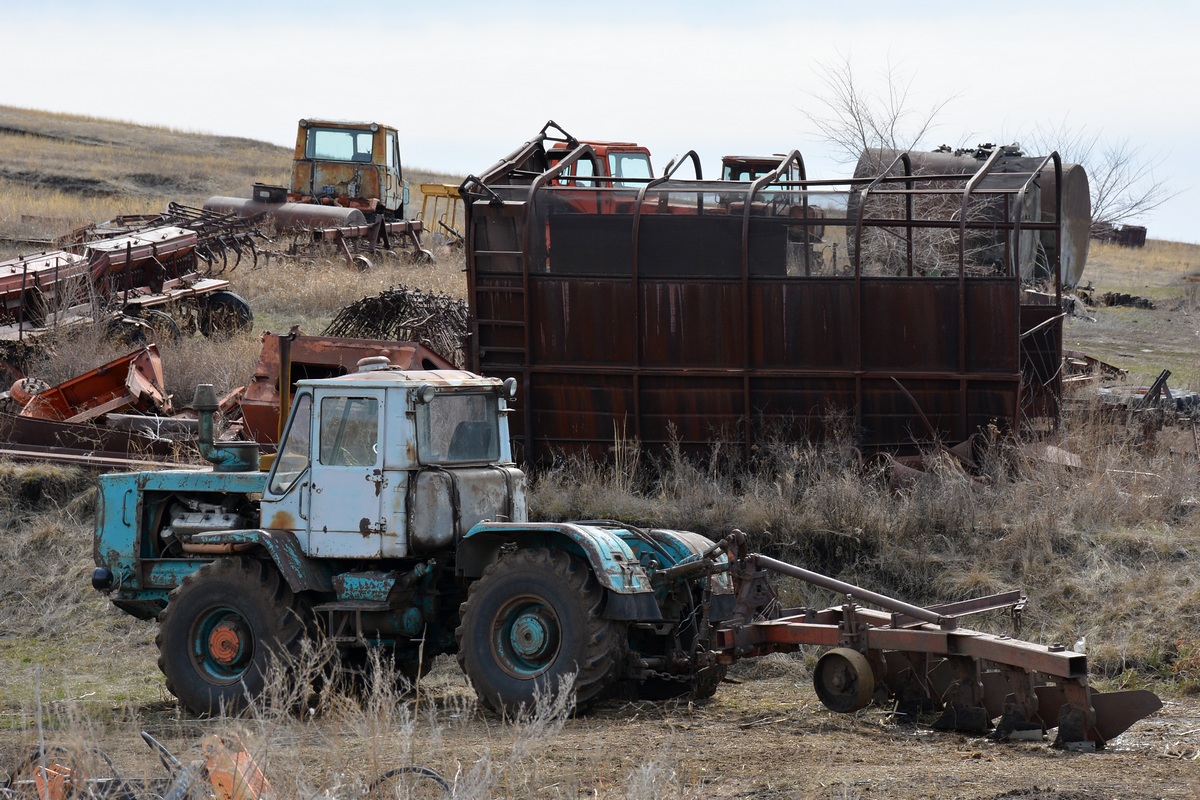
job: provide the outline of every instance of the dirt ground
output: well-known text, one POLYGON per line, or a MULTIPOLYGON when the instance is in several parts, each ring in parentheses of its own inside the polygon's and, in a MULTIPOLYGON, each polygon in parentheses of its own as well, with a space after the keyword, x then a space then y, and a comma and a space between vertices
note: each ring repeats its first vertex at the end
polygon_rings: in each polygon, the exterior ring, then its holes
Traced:
MULTIPOLYGON (((467 686, 450 661, 434 670, 412 716, 385 711, 249 720, 199 720, 182 715, 171 701, 114 713, 123 718, 98 725, 77 719, 72 730, 49 730, 47 743, 81 736, 108 753, 123 775, 161 776, 162 768, 136 735, 146 729, 184 759, 195 758, 196 744, 205 733, 239 731, 282 797, 355 798, 371 776, 407 763, 435 770, 455 786, 454 797, 652 798, 932 798, 939 800, 1141 800, 1200 797, 1200 700, 1173 700, 1098 753, 1070 753, 1052 749, 1047 741, 997 744, 989 740, 893 723, 884 709, 871 708, 854 715, 836 715, 819 705, 801 663, 779 659, 725 683, 714 699, 702 702, 634 703, 610 701, 584 716, 549 725, 509 725, 475 708, 467 686)), ((0 735, 0 751, 9 767, 35 740, 29 726, 9 725, 0 735)), ((406 797, 427 797, 415 781, 406 797)))

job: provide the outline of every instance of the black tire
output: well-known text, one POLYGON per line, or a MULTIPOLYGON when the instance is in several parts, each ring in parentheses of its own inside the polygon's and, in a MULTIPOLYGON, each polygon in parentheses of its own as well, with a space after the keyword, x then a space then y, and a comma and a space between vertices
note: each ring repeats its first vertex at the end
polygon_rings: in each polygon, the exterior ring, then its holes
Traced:
POLYGON ((617 680, 628 644, 623 624, 600 617, 605 593, 586 564, 564 552, 533 548, 507 555, 488 567, 481 578, 470 587, 467 600, 460 609, 461 623, 456 631, 459 664, 473 685, 482 705, 500 714, 534 708, 536 695, 558 691, 561 678, 573 672, 576 709, 583 710, 617 680))
POLYGON ((273 655, 285 660, 297 654, 309 630, 310 614, 306 604, 294 595, 276 570, 268 563, 248 558, 221 558, 186 576, 170 594, 166 608, 161 614, 156 642, 159 652, 158 665, 166 678, 166 687, 189 711, 201 715, 240 711, 264 691, 273 655))
POLYGON ((177 321, 168 313, 155 310, 149 310, 143 315, 153 337, 152 343, 177 342, 182 339, 182 331, 177 321))
POLYGON ((250 330, 253 324, 253 315, 250 305, 245 299, 233 292, 223 290, 214 292, 203 299, 199 311, 199 324, 201 332, 204 336, 229 335, 250 330))

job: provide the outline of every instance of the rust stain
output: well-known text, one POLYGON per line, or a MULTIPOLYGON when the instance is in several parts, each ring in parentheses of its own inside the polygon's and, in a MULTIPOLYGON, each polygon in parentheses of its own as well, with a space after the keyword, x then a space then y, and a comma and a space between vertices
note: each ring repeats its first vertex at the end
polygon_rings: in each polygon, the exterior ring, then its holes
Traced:
POLYGON ((266 527, 274 529, 297 530, 299 527, 291 514, 285 511, 277 511, 271 517, 266 527))

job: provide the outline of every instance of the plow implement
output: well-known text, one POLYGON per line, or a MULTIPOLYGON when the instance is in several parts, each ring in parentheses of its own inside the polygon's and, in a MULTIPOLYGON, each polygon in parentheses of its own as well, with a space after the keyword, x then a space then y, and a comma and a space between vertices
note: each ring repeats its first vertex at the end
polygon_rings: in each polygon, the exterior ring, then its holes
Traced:
MULTIPOLYGON (((960 627, 962 617, 986 611, 1008 611, 1017 623, 1026 598, 1016 591, 951 604, 919 607, 747 550, 745 535, 737 530, 716 545, 705 559, 716 572, 728 567, 737 591, 737 613, 731 622, 718 624, 712 640, 718 663, 729 664, 743 658, 796 650, 805 644, 830 647, 817 661, 813 676, 815 691, 826 708, 848 714, 874 703, 892 703, 898 717, 915 720, 918 716, 937 715, 934 728, 978 734, 991 732, 994 739, 1027 738, 1058 728, 1053 746, 1070 749, 1102 748, 1107 742, 1163 706, 1157 695, 1145 690, 1100 693, 1089 686, 1087 656, 1055 644, 1048 646, 960 627), (782 608, 768 579, 771 573, 786 575, 843 595, 845 603, 827 609, 782 608), (722 552, 729 556, 725 565, 714 560, 722 552)), ((691 561, 672 568, 681 571, 697 565, 691 561)))

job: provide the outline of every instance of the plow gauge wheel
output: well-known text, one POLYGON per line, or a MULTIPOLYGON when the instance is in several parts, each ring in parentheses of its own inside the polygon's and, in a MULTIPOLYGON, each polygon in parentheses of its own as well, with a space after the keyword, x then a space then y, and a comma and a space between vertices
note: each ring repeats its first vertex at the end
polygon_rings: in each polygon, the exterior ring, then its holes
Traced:
POLYGON ((815 690, 822 703, 833 712, 850 713, 866 707, 870 703, 875 687, 874 675, 870 665, 864 655, 855 650, 847 648, 837 648, 824 653, 818 661, 813 676, 815 690))

